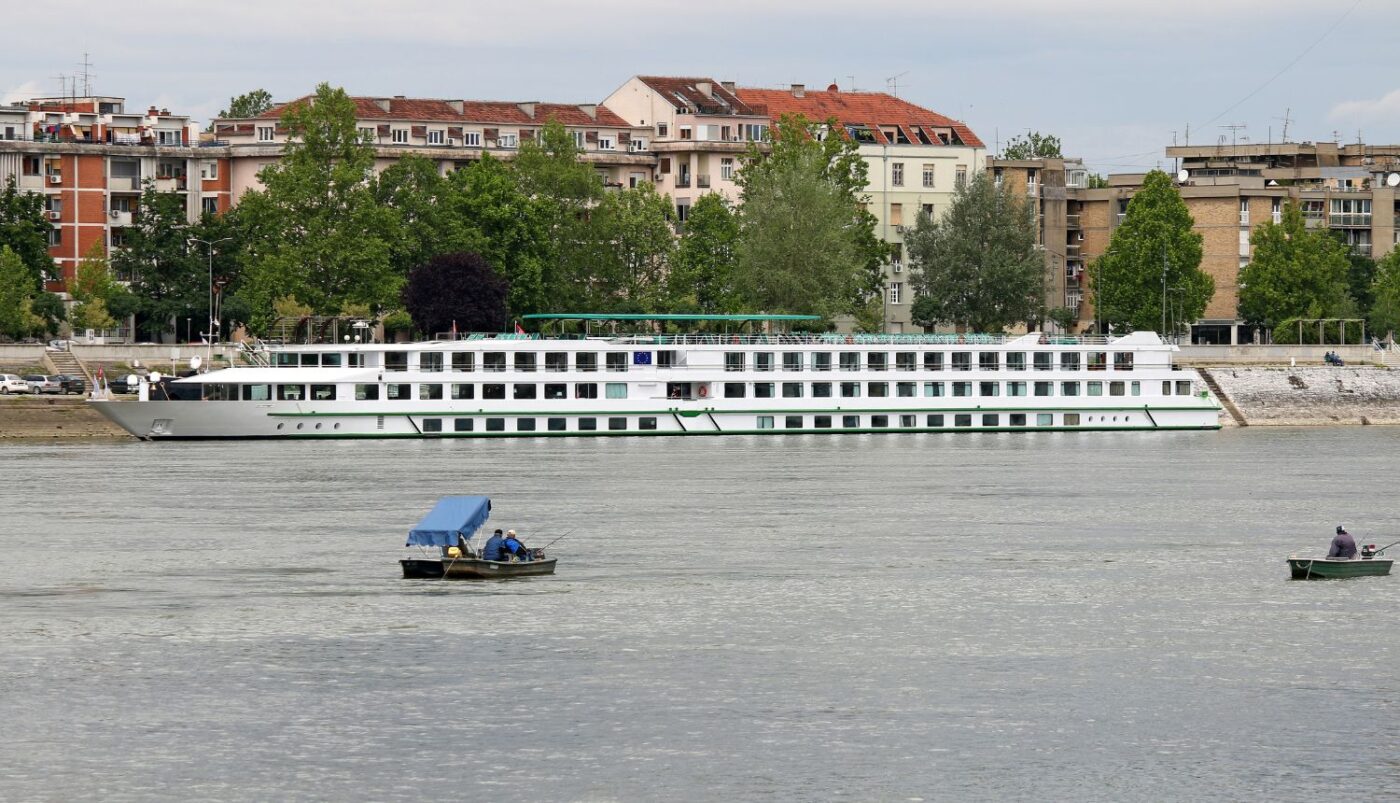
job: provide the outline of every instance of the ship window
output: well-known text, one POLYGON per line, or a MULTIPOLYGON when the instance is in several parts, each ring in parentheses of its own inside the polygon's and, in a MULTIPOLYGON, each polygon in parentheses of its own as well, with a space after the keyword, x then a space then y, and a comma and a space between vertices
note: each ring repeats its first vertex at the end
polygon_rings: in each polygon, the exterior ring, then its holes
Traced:
POLYGON ((440 352, 424 352, 419 355, 420 367, 420 372, 441 372, 443 369, 443 354, 440 352))
POLYGON ((926 416, 926 426, 931 427, 944 427, 944 414, 930 414, 926 416))
POLYGON ((304 353, 300 355, 300 365, 303 367, 314 367, 319 365, 319 354, 315 353, 304 353))
POLYGON ((923 395, 926 397, 940 397, 944 396, 944 383, 940 382, 923 382, 923 395))
POLYGON ((978 360, 979 362, 979 370, 987 371, 990 370, 998 370, 1000 366, 1000 354, 997 352, 980 352, 978 360))
POLYGON ((468 418, 458 418, 454 420, 454 431, 459 432, 470 432, 474 430, 474 419, 468 418))
POLYGON ((1037 426, 1049 426, 1053 425, 1053 414, 1047 413, 1037 413, 1037 426))
POLYGON ((1040 371, 1047 371, 1052 369, 1052 354, 1048 352, 1037 352, 1033 354, 1033 365, 1035 370, 1040 371))
POLYGON ((327 353, 322 355, 321 362, 322 367, 340 367, 342 364, 342 354, 338 353, 327 353))
POLYGON ((274 364, 278 367, 296 367, 298 364, 298 355, 294 353, 279 352, 275 354, 275 360, 274 364))
POLYGON ((1121 381, 1114 381, 1109 383, 1109 396, 1124 396, 1126 390, 1125 383, 1121 381))
POLYGON ((1012 396, 1023 397, 1027 395, 1027 384, 1024 382, 1007 382, 1007 395, 1012 396))
POLYGON ((813 422, 813 427, 820 429, 829 429, 832 425, 832 417, 829 415, 819 415, 814 417, 813 422))
POLYGON ((305 396, 305 386, 297 384, 297 385, 282 384, 277 386, 277 398, 280 400, 290 400, 297 401, 302 400, 305 396))
POLYGON ((944 362, 944 356, 942 352, 926 352, 923 356, 923 365, 925 370, 932 371, 939 371, 943 370, 944 362))
POLYGON ((517 383, 513 385, 513 399, 520 400, 537 399, 538 386, 533 384, 517 383))
POLYGON ((1172 395, 1172 381, 1162 381, 1162 395, 1167 396, 1172 395))
POLYGON ((840 371, 855 371, 859 370, 860 364, 860 357, 859 353, 853 352, 841 352, 839 356, 840 371))
POLYGON ((768 382, 762 382, 753 384, 754 398, 774 398, 774 383, 768 382))
POLYGON ((746 387, 745 383, 737 382, 728 382, 723 384, 723 393, 725 398, 743 398, 746 394, 746 387))
POLYGON ((1175 389, 1176 395, 1191 395, 1191 383, 1188 379, 1184 381, 1180 380, 1176 382, 1176 387, 1175 389))
POLYGON ((955 397, 970 397, 972 394, 972 382, 952 382, 952 395, 955 397))
POLYGON ((608 382, 605 388, 605 398, 610 399, 624 399, 628 397, 628 387, 626 383, 616 382, 608 382))
POLYGON ((1080 354, 1077 352, 1064 352, 1060 354, 1060 366, 1061 370, 1079 370, 1080 366, 1080 354))
POLYGON ((627 419, 624 417, 610 417, 608 420, 608 429, 614 431, 623 431, 627 429, 627 419))
POLYGON ((829 352, 819 352, 812 355, 812 369, 815 371, 830 371, 832 368, 832 354, 829 352))
POLYGON ((754 354, 754 366, 756 371, 774 371, 774 354, 771 352, 758 352, 754 354))
POLYGON ((842 418, 842 424, 843 428, 858 428, 860 425, 860 417, 857 415, 844 415, 842 418))
POLYGON ((315 401, 324 401, 335 400, 337 396, 336 386, 332 384, 314 384, 310 386, 310 398, 315 401))
POLYGON ((984 381, 979 383, 979 396, 989 396, 993 397, 999 395, 999 382, 984 381))
POLYGON ((396 351, 392 352, 386 352, 384 356, 385 364, 386 371, 406 371, 408 367, 408 356, 407 352, 396 351))
POLYGON ((1076 413, 1065 413, 1063 417, 1063 424, 1066 426, 1078 426, 1080 423, 1080 414, 1076 413))
POLYGON ((1023 427, 1027 425, 1027 421, 1026 414, 1022 413, 1013 413, 1009 415, 1009 425, 1015 427, 1023 427))
POLYGON ((803 383, 799 382, 784 382, 782 385, 782 396, 785 398, 801 398, 803 395, 803 383))
POLYGON ((774 428, 774 416, 757 416, 757 428, 761 430, 770 430, 774 428))
POLYGON ((910 414, 900 415, 900 427, 905 428, 911 428, 917 426, 917 416, 910 414))
POLYGON ((742 352, 725 352, 725 370, 731 372, 743 371, 745 368, 745 361, 746 355, 742 352))
POLYGON ((867 354, 866 362, 868 370, 875 371, 883 371, 888 369, 888 354, 881 352, 872 352, 867 354))
POLYGON ((506 356, 504 352, 488 352, 483 354, 483 370, 489 372, 504 372, 506 368, 506 356))
POLYGON ((888 383, 884 382, 869 382, 867 385, 867 392, 869 397, 876 398, 883 398, 888 396, 888 383))
POLYGON ((1131 352, 1119 352, 1113 354, 1114 370, 1118 370, 1129 371, 1133 370, 1134 360, 1134 354, 1131 352))
POLYGON ((581 372, 597 372, 597 353, 591 352, 578 352, 575 357, 576 369, 581 372))
POLYGON ((451 398, 455 400, 468 399, 474 398, 474 385, 470 384, 453 384, 451 387, 451 398))
POLYGON ((871 418, 871 427, 876 428, 884 428, 889 426, 889 420, 888 415, 873 415, 871 418))
POLYGON ((1088 370, 1093 371, 1101 371, 1106 370, 1107 364, 1107 352, 1088 352, 1088 370))
POLYGON ((1020 371, 1024 371, 1026 367, 1025 352, 1008 352, 1006 355, 1006 366, 1007 370, 1020 371))
POLYGON ((492 384, 483 384, 481 387, 482 390, 481 395, 481 399, 498 400, 505 399, 505 384, 494 383, 492 384))
POLYGON ((896 360, 895 366, 897 371, 912 371, 916 370, 916 352, 899 352, 895 354, 896 360))
POLYGON ((380 396, 379 392, 380 388, 377 384, 355 384, 355 401, 361 401, 378 400, 380 396))
POLYGON ((563 383, 554 383, 544 385, 544 399, 567 399, 567 385, 563 383))
POLYGON ((971 370, 971 352, 954 352, 952 355, 951 369, 955 371, 967 371, 971 370))
POLYGON ((1130 391, 1132 396, 1141 396, 1141 383, 1138 381, 1132 381, 1130 384, 1130 391))
POLYGON ((567 425, 567 419, 560 417, 547 419, 547 429, 550 431, 566 431, 567 425))
POLYGON ((514 370, 518 372, 535 372, 537 365, 535 352, 516 352, 514 355, 514 370))
POLYGON ((422 423, 422 431, 425 433, 440 433, 442 430, 442 418, 425 418, 422 423))
POLYGON ((459 372, 470 372, 474 370, 475 354, 472 352, 452 352, 452 370, 459 372))
POLYGON ((1079 382, 1069 381, 1061 382, 1060 395, 1063 396, 1079 396, 1079 382))
POLYGON ((1103 396, 1103 383, 1099 381, 1087 382, 1087 396, 1103 396))
POLYGON ((828 382, 813 382, 811 388, 812 396, 816 398, 830 398, 832 395, 832 383, 828 382))
POLYGON ((385 386, 386 388, 386 397, 390 400, 406 400, 411 398, 411 385, 407 384, 389 384, 385 386))
POLYGON ((366 355, 363 353, 350 353, 348 356, 348 367, 365 367, 366 363, 366 355))
POLYGON ((785 429, 802 429, 804 424, 803 416, 799 415, 789 415, 785 417, 785 429))
POLYGON ((641 430, 649 430, 653 431, 657 429, 657 417, 640 417, 638 420, 638 428, 641 430))
POLYGON ((799 371, 803 370, 803 354, 800 352, 787 352, 783 354, 783 371, 799 371))
POLYGON ((528 431, 532 432, 536 430, 536 421, 532 418, 520 418, 516 420, 516 425, 517 431, 528 431))
POLYGON ((545 370, 548 372, 562 372, 567 371, 568 357, 567 352, 545 352, 545 370))
POLYGON ((982 426, 999 426, 999 414, 982 414, 982 426))
POLYGON ((657 367, 668 368, 675 366, 677 363, 677 352, 674 350, 658 350, 656 353, 657 367))
POLYGON ((505 418, 486 418, 486 431, 491 432, 500 432, 505 431, 505 418))
POLYGON ((860 395, 861 386, 859 382, 840 382, 840 395, 844 398, 858 398, 860 395))
POLYGON ((1053 396, 1053 389, 1054 383, 1049 381, 1038 381, 1034 383, 1034 395, 1038 397, 1048 397, 1053 396))
MULTIPOLYGON (((242 399, 245 401, 265 401, 271 399, 271 386, 266 384, 253 384, 242 386, 242 399)), ((377 388, 378 386, 369 386, 377 388)))
POLYGON ((606 354, 606 367, 608 371, 617 372, 624 372, 628 370, 627 353, 623 352, 611 352, 606 354))
POLYGON ((594 399, 598 398, 598 389, 596 383, 575 383, 575 399, 594 399))
POLYGON ((956 414, 954 417, 954 426, 959 427, 970 427, 972 424, 972 418, 971 414, 956 414))
POLYGON ((421 400, 439 400, 443 398, 443 385, 439 384, 421 384, 419 387, 419 394, 418 398, 421 400))
POLYGON ((578 430, 583 431, 596 431, 597 427, 597 418, 589 417, 578 418, 578 430))

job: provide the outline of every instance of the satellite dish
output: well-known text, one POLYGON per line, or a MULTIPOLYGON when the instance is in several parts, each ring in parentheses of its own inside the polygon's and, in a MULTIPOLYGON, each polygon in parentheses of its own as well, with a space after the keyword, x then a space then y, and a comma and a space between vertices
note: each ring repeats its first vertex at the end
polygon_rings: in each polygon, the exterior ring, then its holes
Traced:
POLYGON ((1386 185, 1389 187, 1395 187, 1400 186, 1400 173, 1391 172, 1393 173, 1388 174, 1386 178, 1386 185))
POLYGON ((1181 169, 1177 174, 1177 178, 1179 183, 1185 183, 1189 178, 1189 172, 1185 169, 1181 169))
POLYGON ((189 363, 190 368, 197 371, 200 367, 202 363, 202 359, 197 355, 190 358, 189 363))

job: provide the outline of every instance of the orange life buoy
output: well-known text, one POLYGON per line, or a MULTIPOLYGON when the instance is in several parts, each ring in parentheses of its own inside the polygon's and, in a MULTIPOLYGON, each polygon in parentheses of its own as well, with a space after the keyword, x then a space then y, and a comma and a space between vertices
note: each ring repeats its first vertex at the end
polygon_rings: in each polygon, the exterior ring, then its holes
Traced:
POLYGON ((698 390, 698 395, 701 399, 707 397, 708 393, 708 389, 706 385, 701 385, 698 390))

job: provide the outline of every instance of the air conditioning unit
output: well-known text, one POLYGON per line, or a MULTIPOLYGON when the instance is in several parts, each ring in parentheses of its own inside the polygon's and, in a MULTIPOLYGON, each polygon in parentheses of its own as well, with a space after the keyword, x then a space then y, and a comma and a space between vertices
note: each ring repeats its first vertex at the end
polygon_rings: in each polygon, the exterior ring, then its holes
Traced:
POLYGON ((449 147, 454 147, 458 145, 458 142, 456 138, 448 138, 447 143, 449 147))
POLYGON ((48 210, 47 215, 50 220, 57 221, 61 219, 61 211, 55 210, 48 210))
POLYGON ((909 227, 905 225, 896 225, 895 229, 898 234, 903 235, 907 233, 909 229, 909 227))
POLYGON ((118 210, 114 209, 109 212, 110 218, 114 219, 118 219, 122 213, 118 210))
POLYGON ((62 178, 61 174, 48 174, 48 180, 50 184, 62 184, 62 178))

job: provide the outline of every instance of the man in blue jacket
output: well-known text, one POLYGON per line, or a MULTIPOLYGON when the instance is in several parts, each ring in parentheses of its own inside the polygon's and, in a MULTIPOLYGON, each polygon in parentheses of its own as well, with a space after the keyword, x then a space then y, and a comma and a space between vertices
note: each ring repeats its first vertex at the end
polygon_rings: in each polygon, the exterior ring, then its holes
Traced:
POLYGON ((1336 534, 1331 543, 1327 558, 1352 559, 1356 557, 1357 549, 1354 538, 1339 524, 1336 528, 1336 534))
POLYGON ((512 529, 507 532, 506 538, 504 544, 504 549, 507 555, 512 555, 521 561, 531 561, 531 556, 529 550, 518 540, 516 531, 512 529))
POLYGON ((493 535, 488 539, 483 548, 482 559, 490 561, 506 561, 505 544, 501 529, 496 529, 493 535))

